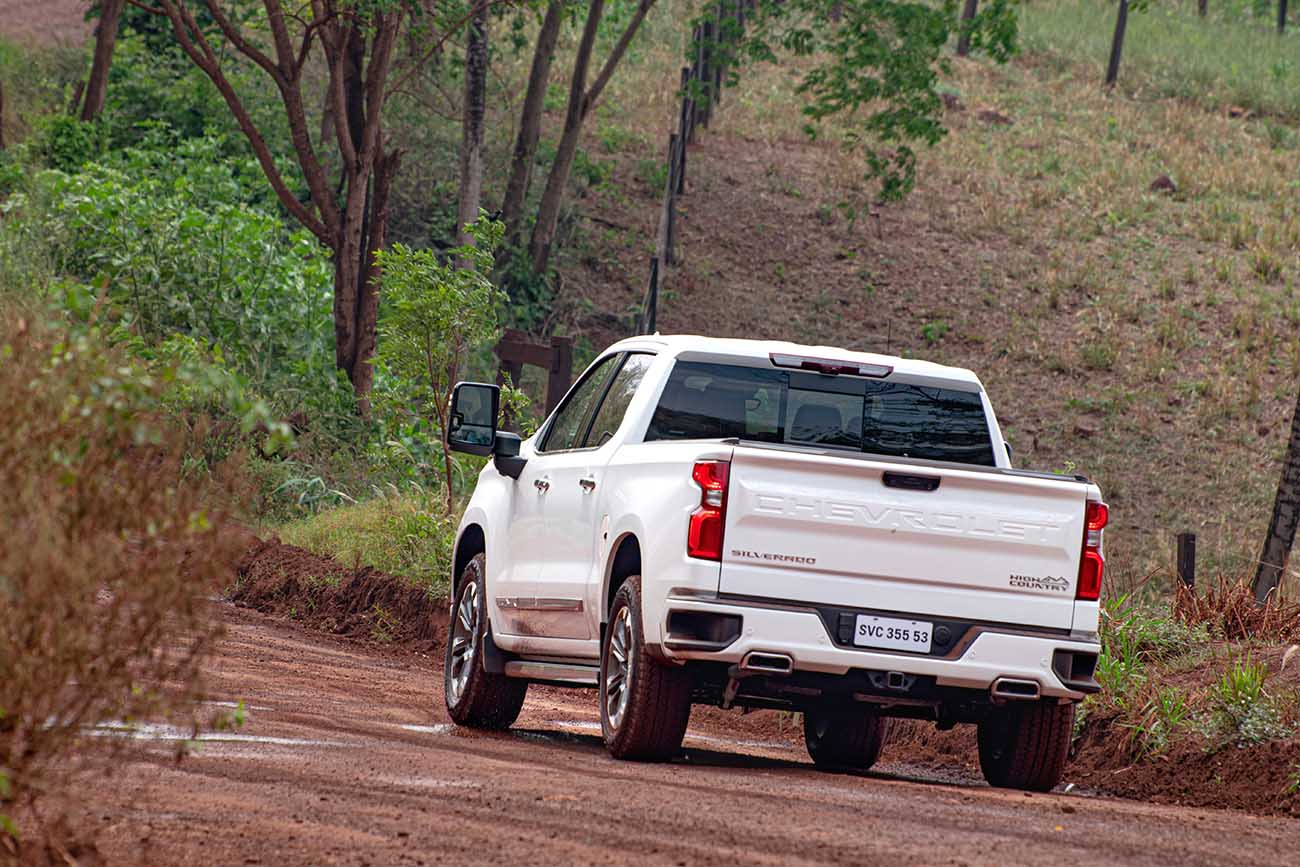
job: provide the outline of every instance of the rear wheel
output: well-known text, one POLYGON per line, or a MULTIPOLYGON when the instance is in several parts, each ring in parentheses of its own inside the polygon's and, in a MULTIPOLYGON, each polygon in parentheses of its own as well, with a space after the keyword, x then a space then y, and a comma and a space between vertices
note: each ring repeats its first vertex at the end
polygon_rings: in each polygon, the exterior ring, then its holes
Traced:
POLYGON ((810 709, 804 713, 804 729, 807 750, 817 768, 867 770, 879 759, 888 733, 888 719, 865 707, 850 707, 839 709, 810 709))
POLYGON ((484 554, 477 554, 467 565, 458 582, 447 643, 444 667, 444 694, 447 711, 452 720, 463 726, 488 729, 506 729, 515 721, 521 711, 527 688, 527 681, 490 673, 483 668, 483 648, 488 636, 489 625, 487 616, 484 577, 484 554))
POLYGON ((978 726, 978 737, 980 764, 985 777, 991 786, 1037 791, 1050 791, 1058 784, 1063 776, 1072 735, 1075 709, 1073 703, 1060 704, 1051 699, 1031 703, 1015 704, 996 709, 978 726))
POLYGON ((602 733, 609 753, 619 759, 660 761, 670 759, 680 748, 690 715, 690 677, 683 669, 661 663, 646 651, 641 613, 640 576, 632 576, 626 580, 615 596, 602 650, 600 680, 600 702, 602 733))

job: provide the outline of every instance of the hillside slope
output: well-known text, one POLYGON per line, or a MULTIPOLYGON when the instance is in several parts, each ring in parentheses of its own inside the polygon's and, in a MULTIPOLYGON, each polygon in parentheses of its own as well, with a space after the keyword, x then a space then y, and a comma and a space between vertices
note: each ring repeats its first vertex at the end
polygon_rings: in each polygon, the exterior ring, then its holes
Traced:
MULTIPOLYGON (((1171 572, 1175 532, 1197 531, 1203 571, 1246 569, 1265 527, 1300 371, 1300 300, 1295 296, 1300 248, 1300 210, 1295 193, 1295 154, 1257 123, 1173 101, 1140 101, 1106 94, 1066 64, 1030 57, 1003 68, 976 61, 957 63, 948 139, 923 157, 919 189, 903 204, 881 206, 852 225, 836 206, 861 190, 856 164, 833 145, 808 142, 799 132, 798 108, 770 72, 756 71, 726 95, 714 125, 691 151, 680 235, 684 264, 666 276, 660 330, 795 340, 911 355, 973 368, 987 384, 1020 465, 1045 470, 1077 469, 1098 479, 1112 506, 1112 592, 1129 589, 1151 574, 1171 572)), ((614 173, 620 196, 594 196, 576 206, 593 221, 564 274, 568 323, 597 347, 624 335, 642 293, 660 197, 624 160, 614 173)))

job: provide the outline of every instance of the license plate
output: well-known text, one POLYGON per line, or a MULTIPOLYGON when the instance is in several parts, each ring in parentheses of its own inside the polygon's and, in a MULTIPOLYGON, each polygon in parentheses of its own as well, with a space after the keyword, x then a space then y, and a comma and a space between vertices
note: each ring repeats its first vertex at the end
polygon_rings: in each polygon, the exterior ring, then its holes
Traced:
POLYGON ((932 626, 929 622, 877 617, 865 615, 857 615, 853 643, 857 646, 909 651, 913 652, 928 653, 931 648, 932 626))

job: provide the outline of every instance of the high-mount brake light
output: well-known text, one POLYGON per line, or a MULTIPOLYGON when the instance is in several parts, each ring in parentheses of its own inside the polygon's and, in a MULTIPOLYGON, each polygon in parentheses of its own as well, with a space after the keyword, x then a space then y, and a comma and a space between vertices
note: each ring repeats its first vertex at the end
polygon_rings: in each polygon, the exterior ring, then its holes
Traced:
POLYGON ((1082 601, 1098 601, 1100 596, 1105 563, 1102 548, 1103 531, 1108 522, 1109 511, 1106 503, 1090 499, 1087 503, 1082 553, 1076 589, 1076 599, 1082 601))
POLYGON ((850 361, 799 356, 777 353, 771 353, 769 357, 772 364, 777 367, 797 369, 832 375, 847 375, 878 378, 888 377, 893 371, 893 366, 850 361))
POLYGON ((690 516, 687 545, 689 556, 700 559, 721 561, 729 469, 729 463, 723 460, 697 461, 693 466, 692 479, 701 489, 701 501, 699 506, 690 516))

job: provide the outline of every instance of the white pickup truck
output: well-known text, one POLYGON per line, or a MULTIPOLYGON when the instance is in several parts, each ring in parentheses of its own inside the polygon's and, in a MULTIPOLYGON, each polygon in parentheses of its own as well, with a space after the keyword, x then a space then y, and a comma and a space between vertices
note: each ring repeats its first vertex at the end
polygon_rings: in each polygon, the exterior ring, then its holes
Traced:
POLYGON ((526 440, 498 429, 496 386, 462 382, 453 395, 451 438, 454 449, 489 456, 459 528, 454 554, 452 615, 444 675, 447 712, 460 725, 505 729, 518 717, 529 681, 598 688, 603 740, 616 758, 664 760, 679 751, 692 704, 802 711, 808 752, 819 767, 866 769, 879 757, 891 717, 977 725, 981 768, 993 785, 1048 791, 1062 778, 1076 702, 1099 688, 1094 676, 1107 506, 1086 478, 1015 470, 983 386, 972 372, 915 360, 788 343, 654 335, 621 341, 600 354, 534 436, 526 440))

